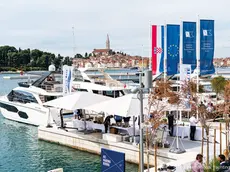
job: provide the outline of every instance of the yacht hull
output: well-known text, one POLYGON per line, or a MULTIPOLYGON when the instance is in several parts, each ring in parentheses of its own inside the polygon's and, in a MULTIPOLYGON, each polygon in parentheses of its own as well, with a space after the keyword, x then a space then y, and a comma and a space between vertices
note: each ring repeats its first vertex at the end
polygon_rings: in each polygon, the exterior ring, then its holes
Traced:
POLYGON ((1 114, 7 119, 9 119, 15 121, 32 125, 37 126, 41 126, 39 125, 45 126, 48 124, 49 116, 49 109, 37 104, 33 103, 25 103, 27 104, 16 102, 11 102, 7 100, 0 99, 0 106, 1 114))

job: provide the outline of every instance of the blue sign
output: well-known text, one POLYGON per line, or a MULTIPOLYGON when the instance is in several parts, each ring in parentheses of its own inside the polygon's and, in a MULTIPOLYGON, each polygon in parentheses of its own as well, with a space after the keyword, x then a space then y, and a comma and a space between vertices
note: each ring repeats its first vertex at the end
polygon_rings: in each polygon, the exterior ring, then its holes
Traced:
POLYGON ((183 64, 190 64, 192 72, 193 72, 196 67, 197 63, 196 54, 196 22, 183 22, 183 64))
POLYGON ((211 74, 215 73, 215 69, 213 64, 214 50, 214 20, 200 20, 200 75, 204 75, 211 74))
POLYGON ((101 172, 125 172, 125 154, 123 153, 110 150, 102 148, 101 151, 101 172))
POLYGON ((169 75, 173 75, 178 73, 179 55, 180 37, 180 26, 178 25, 167 25, 167 74, 169 75))

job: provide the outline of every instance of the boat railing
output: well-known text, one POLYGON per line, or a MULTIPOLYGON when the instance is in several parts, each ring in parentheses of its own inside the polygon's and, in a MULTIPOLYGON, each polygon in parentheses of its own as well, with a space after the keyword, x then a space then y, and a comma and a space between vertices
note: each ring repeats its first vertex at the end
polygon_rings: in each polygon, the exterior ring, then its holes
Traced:
POLYGON ((41 88, 47 91, 48 92, 62 92, 63 91, 63 87, 62 89, 63 85, 61 84, 54 84, 52 85, 41 85, 41 88))

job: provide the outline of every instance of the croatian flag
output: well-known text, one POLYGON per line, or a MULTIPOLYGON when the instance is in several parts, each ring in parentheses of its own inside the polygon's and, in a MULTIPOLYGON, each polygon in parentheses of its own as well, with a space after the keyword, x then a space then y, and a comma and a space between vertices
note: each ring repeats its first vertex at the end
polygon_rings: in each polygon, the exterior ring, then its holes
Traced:
POLYGON ((163 72, 164 53, 164 26, 152 25, 152 73, 153 75, 157 74, 161 72, 163 72))

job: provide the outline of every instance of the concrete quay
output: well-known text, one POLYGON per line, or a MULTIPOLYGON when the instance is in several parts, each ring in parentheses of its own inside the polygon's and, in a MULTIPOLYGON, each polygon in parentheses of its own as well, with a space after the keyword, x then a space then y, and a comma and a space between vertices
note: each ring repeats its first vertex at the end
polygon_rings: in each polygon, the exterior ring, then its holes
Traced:
MULTIPOLYGON (((132 163, 139 164, 139 152, 138 145, 133 144, 129 142, 122 140, 122 136, 110 134, 95 133, 89 133, 85 134, 76 130, 70 129, 69 128, 68 132, 62 129, 54 128, 38 127, 38 139, 42 140, 55 143, 74 148, 80 150, 100 155, 101 151, 101 148, 104 148, 116 151, 125 153, 126 161, 132 163), (108 140, 105 140, 106 136, 108 140)), ((186 138, 181 140, 186 152, 181 154, 170 153, 168 148, 159 148, 157 151, 157 168, 161 168, 163 164, 165 164, 177 167, 177 172, 183 172, 190 168, 192 163, 195 159, 196 155, 201 152, 201 141, 191 141, 186 138)), ((150 172, 155 171, 154 167, 154 151, 150 149, 149 161, 151 169, 149 170, 150 172)), ((210 160, 214 158, 213 152, 214 144, 210 142, 210 151, 209 149, 210 160)), ((225 143, 225 138, 223 135, 222 140, 222 153, 226 147, 225 143)), ((216 145, 216 155, 220 155, 220 147, 218 143, 216 145)), ((204 163, 206 160, 206 143, 204 143, 204 163)), ((168 137, 167 140, 171 145, 175 137, 168 137)), ((145 152, 144 161, 146 164, 147 160, 146 151, 145 152)), ((219 135, 217 134, 217 141, 219 142, 219 135)), ((182 144, 179 144, 179 147, 182 148, 182 144)), ((219 132, 217 129, 218 134, 219 132)))
MULTIPOLYGON (((138 145, 133 144, 129 142, 123 141, 116 141, 116 139, 104 140, 103 138, 104 136, 100 133, 94 133, 84 134, 83 132, 79 132, 75 130, 69 130, 68 132, 62 129, 41 127, 41 125, 38 129, 38 139, 63 145, 66 146, 80 150, 100 155, 101 153, 101 148, 104 148, 116 151, 125 153, 125 157, 127 162, 138 164, 139 164, 139 150, 138 145)), ((168 156, 168 152, 162 152, 160 148, 157 153, 158 157, 158 163, 161 164, 168 163, 177 160, 172 157, 168 156)), ((154 167, 154 151, 150 151, 149 154, 149 160, 150 166, 154 167)), ((147 162, 147 154, 145 150, 145 152, 144 161, 147 162)), ((118 136, 111 134, 107 134, 113 137, 117 137, 118 136)))

